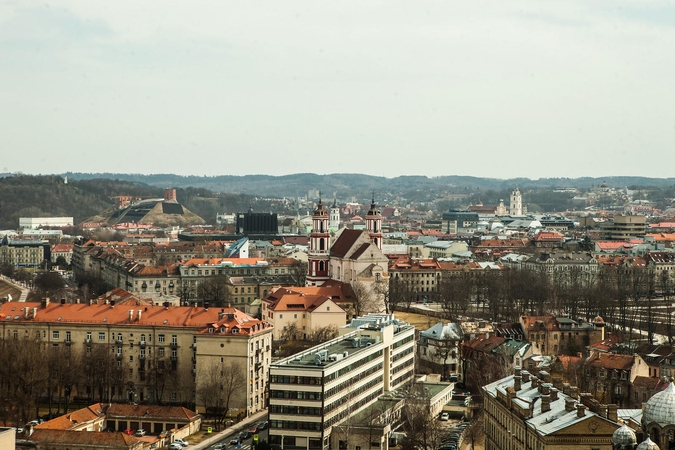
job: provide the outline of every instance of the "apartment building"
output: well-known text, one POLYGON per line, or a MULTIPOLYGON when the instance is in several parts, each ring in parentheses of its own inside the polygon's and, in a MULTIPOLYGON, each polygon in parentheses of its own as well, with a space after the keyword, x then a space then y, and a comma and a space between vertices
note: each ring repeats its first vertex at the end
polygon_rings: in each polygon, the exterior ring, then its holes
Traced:
POLYGON ((603 239, 614 240, 627 240, 633 237, 646 235, 646 216, 640 215, 615 215, 612 221, 603 222, 601 225, 601 233, 603 239))
MULTIPOLYGON (((414 368, 415 331, 413 326, 395 319, 394 315, 371 314, 352 320, 350 324, 340 329, 342 334, 337 338, 291 357, 280 360, 270 366, 269 443, 288 449, 342 449, 351 450, 356 448, 353 432, 356 425, 351 419, 372 405, 382 396, 405 386, 413 380, 414 368)), ((371 444, 383 450, 388 448, 388 427, 378 427, 378 437, 371 437, 371 444)))
MULTIPOLYGON (((134 306, 134 302, 118 305, 113 300, 103 304, 57 303, 45 299, 41 302, 10 302, 0 305, 0 330, 2 339, 39 339, 48 347, 66 346, 72 352, 83 352, 85 357, 95 354, 97 346, 106 346, 116 360, 118 367, 127 367, 128 373, 124 382, 133 388, 119 387, 113 390, 110 401, 155 401, 159 399, 169 402, 192 400, 179 398, 173 387, 167 384, 162 392, 155 392, 156 385, 152 381, 151 371, 159 367, 164 370, 192 375, 198 391, 202 377, 219 364, 233 360, 245 368, 249 389, 240 406, 252 414, 264 408, 268 369, 271 357, 272 328, 267 322, 255 319, 232 307, 218 308, 159 305, 134 306)), ((93 386, 83 386, 77 396, 98 398, 93 386)))
POLYGON ((32 239, 12 239, 5 235, 0 242, 0 263, 4 263, 9 264, 15 267, 38 267, 42 265, 45 260, 50 258, 50 251, 51 247, 47 241, 32 239))

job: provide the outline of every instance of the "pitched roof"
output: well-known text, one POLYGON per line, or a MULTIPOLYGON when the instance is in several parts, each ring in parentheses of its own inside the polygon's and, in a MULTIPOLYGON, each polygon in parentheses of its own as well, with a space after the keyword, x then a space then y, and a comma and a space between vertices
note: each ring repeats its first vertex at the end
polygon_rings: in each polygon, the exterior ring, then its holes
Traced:
POLYGON ((105 417, 102 404, 97 403, 67 414, 63 415, 47 421, 34 427, 37 429, 64 430, 69 430, 76 427, 81 424, 105 417))
POLYGON ((360 230, 344 229, 338 238, 332 246, 330 251, 331 255, 337 257, 342 258, 346 256, 350 250, 361 236, 363 232, 360 230))
POLYGON ((138 438, 126 434, 122 432, 86 432, 66 430, 39 429, 36 427, 31 435, 22 438, 28 441, 46 443, 80 445, 88 445, 100 447, 125 448, 131 448, 140 442, 138 438))
POLYGON ((624 370, 629 370, 633 367, 634 361, 634 357, 631 355, 614 354, 600 353, 594 353, 586 359, 586 364, 592 367, 599 367, 607 369, 624 370))
POLYGON ((137 405, 117 403, 106 406, 105 413, 107 418, 143 418, 184 420, 188 421, 198 416, 198 413, 180 406, 137 405))

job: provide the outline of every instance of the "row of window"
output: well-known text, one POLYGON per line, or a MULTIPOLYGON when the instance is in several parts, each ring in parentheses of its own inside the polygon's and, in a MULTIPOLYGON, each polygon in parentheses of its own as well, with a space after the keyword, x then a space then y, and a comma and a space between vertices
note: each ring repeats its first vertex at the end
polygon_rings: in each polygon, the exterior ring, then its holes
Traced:
POLYGON ((383 352, 379 350, 345 367, 340 369, 337 371, 327 375, 324 378, 324 384, 328 384, 329 382, 334 380, 357 368, 382 356, 383 352))
POLYGON ((329 398, 339 393, 346 392, 350 392, 354 386, 356 386, 359 381, 368 377, 369 376, 382 370, 383 365, 380 363, 365 371, 361 372, 339 384, 331 388, 326 391, 326 398, 329 398))
POLYGON ((314 385, 320 385, 322 380, 321 378, 317 377, 295 376, 285 375, 271 375, 271 383, 291 384, 314 385))

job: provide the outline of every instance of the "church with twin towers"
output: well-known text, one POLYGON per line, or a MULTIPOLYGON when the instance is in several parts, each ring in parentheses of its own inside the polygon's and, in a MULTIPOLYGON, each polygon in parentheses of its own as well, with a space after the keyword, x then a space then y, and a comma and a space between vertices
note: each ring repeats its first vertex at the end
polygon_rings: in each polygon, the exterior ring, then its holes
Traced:
POLYGON ((376 205, 374 198, 366 215, 366 230, 358 230, 342 228, 335 231, 339 224, 339 209, 335 202, 329 212, 320 199, 312 215, 312 228, 309 239, 308 260, 306 287, 316 287, 326 285, 333 281, 351 284, 355 291, 370 293, 373 312, 385 312, 384 304, 380 290, 388 286, 388 260, 382 250, 382 216, 376 205))

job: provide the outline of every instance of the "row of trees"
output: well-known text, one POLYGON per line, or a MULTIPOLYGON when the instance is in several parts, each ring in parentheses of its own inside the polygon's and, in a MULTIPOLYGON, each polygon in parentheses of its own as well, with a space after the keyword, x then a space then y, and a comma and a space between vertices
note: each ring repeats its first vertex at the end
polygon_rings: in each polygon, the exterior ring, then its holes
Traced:
POLYGON ((470 311, 483 313, 494 321, 516 322, 521 314, 539 315, 548 314, 560 315, 565 314, 574 319, 582 318, 588 321, 599 315, 608 323, 630 336, 635 329, 646 330, 649 341, 653 341, 656 333, 666 335, 671 345, 675 340, 675 309, 672 304, 675 288, 672 278, 667 271, 656 271, 643 267, 626 266, 617 268, 602 268, 597 272, 585 271, 574 267, 567 271, 547 272, 525 269, 510 269, 475 272, 462 272, 455 275, 445 274, 436 280, 435 288, 429 292, 420 292, 414 284, 400 278, 390 277, 388 285, 376 285, 375 289, 384 300, 389 313, 403 306, 409 308, 412 304, 425 298, 438 303, 449 316, 465 315, 470 311))
POLYGON ((49 414, 69 411, 71 401, 86 402, 136 401, 141 400, 160 404, 165 402, 165 392, 169 391, 175 394, 172 401, 190 406, 194 401, 194 379, 189 369, 173 369, 169 360, 157 356, 149 357, 143 362, 142 369, 131 367, 126 360, 112 351, 110 345, 96 344, 84 348, 74 345, 48 346, 38 338, 20 337, 16 334, 0 341, 0 359, 3 363, 0 367, 0 397, 2 401, 0 408, 0 419, 5 423, 23 423, 38 416, 41 402, 48 404, 49 414), (132 370, 141 370, 145 385, 148 389, 148 395, 139 399, 138 386, 134 385, 132 370))

